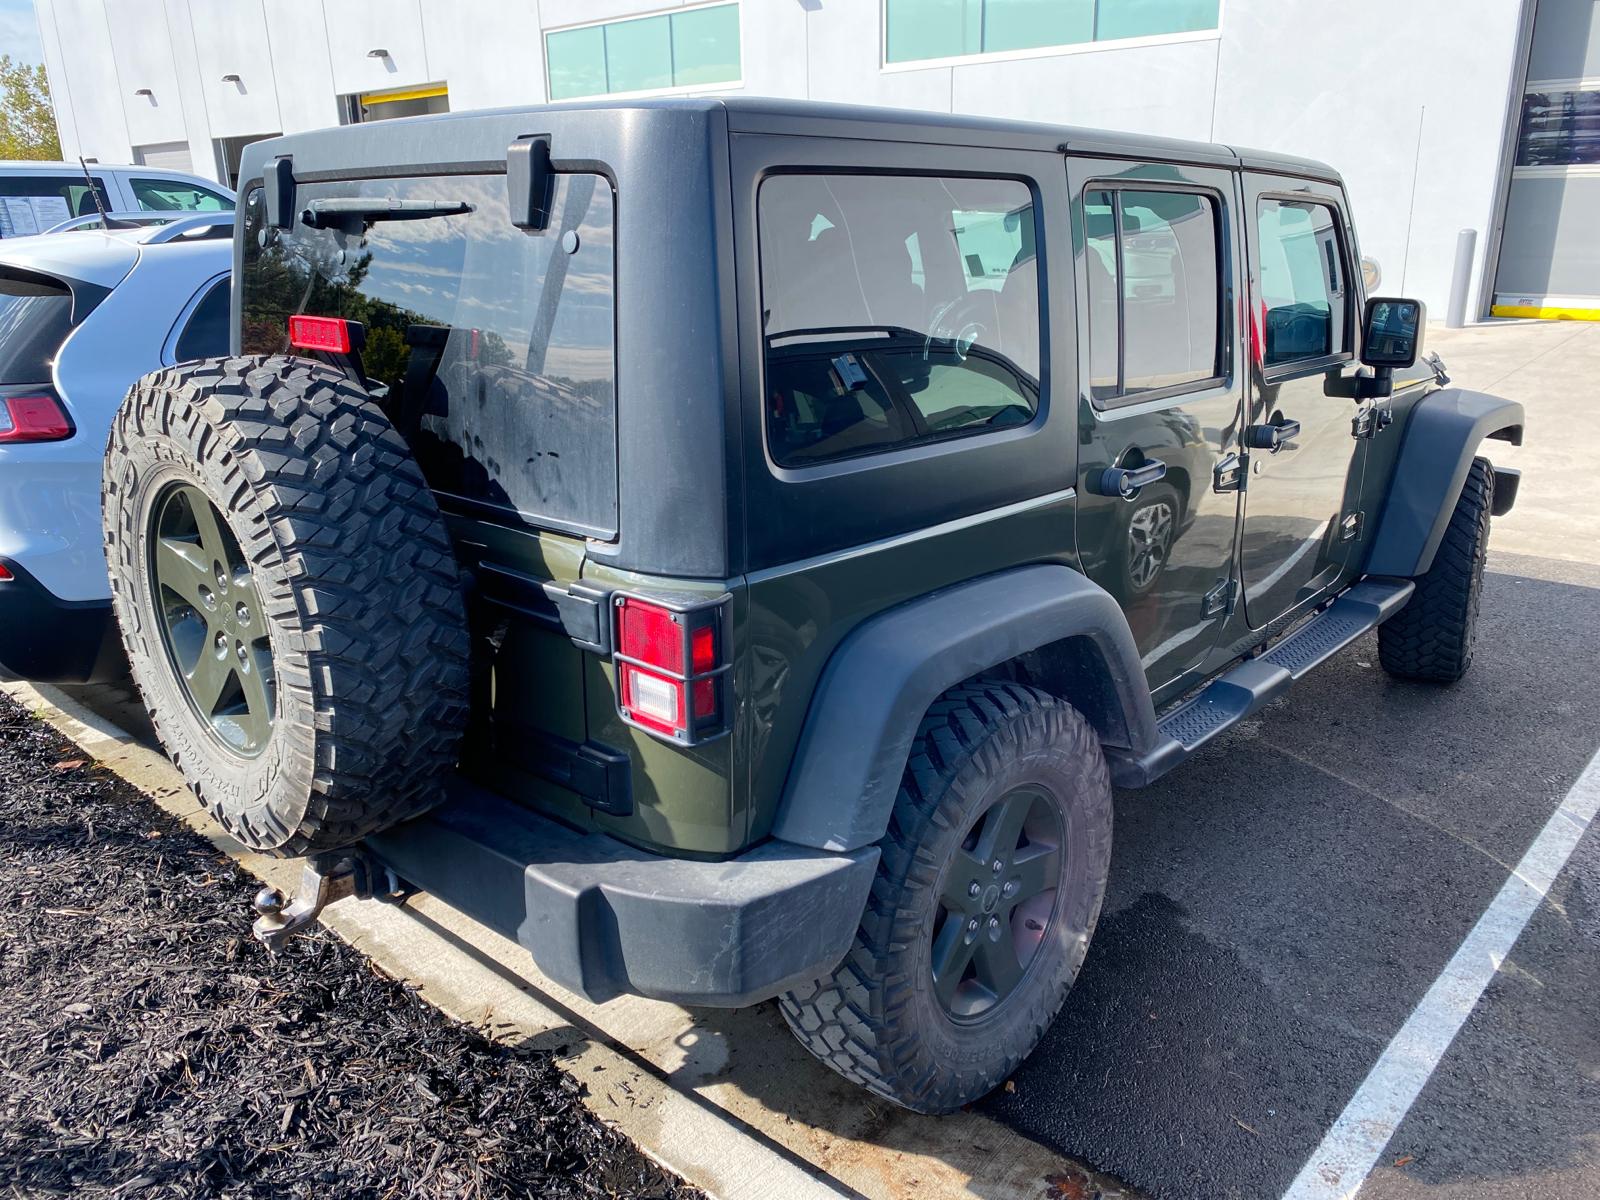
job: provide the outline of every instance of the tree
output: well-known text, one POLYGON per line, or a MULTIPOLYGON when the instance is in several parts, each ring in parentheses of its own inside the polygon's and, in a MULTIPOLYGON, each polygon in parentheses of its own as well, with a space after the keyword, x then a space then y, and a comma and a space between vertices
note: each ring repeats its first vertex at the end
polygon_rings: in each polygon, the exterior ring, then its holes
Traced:
POLYGON ((8 55, 0 55, 0 159, 58 160, 62 154, 46 73, 43 65, 30 65, 13 59, 8 55))

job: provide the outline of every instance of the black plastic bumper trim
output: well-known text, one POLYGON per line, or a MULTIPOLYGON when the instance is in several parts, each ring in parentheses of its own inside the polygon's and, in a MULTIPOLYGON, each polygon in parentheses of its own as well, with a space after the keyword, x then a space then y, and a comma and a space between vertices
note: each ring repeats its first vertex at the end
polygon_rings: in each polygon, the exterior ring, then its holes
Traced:
POLYGON ((0 671, 18 678, 38 682, 79 684, 113 679, 125 666, 110 601, 65 601, 58 598, 15 561, 0 559, 13 578, 0 581, 0 671))
POLYGON ((598 1003, 628 993, 691 1005, 735 1008, 758 1002, 831 971, 850 948, 880 855, 876 845, 838 854, 771 840, 731 860, 711 862, 657 856, 601 834, 573 830, 457 777, 449 800, 427 816, 368 839, 370 851, 403 878, 530 950, 541 972, 598 1003))

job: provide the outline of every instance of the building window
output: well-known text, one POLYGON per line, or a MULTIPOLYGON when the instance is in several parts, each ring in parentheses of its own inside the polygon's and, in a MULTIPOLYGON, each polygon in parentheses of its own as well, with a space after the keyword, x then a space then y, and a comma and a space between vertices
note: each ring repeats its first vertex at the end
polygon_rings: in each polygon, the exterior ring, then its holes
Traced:
POLYGON ((1092 383, 1095 398, 1104 399, 1201 384, 1223 375, 1222 266, 1216 201, 1210 196, 1189 192, 1110 189, 1087 192, 1084 204, 1092 383))
POLYGON ((562 30, 546 34, 546 57, 550 100, 560 100, 619 93, 632 93, 736 84, 741 79, 739 4, 725 3, 562 30))
POLYGON ((1220 0, 884 0, 885 62, 898 63, 1069 46, 1104 41, 1215 30, 1218 26, 1220 0))
POLYGON ((1600 165, 1600 80, 1596 80, 1584 90, 1537 91, 1525 93, 1515 166, 1575 166, 1600 165))
POLYGON ((1041 328, 1033 196, 1028 186, 1015 180, 880 175, 779 175, 764 181, 757 196, 764 328, 768 446, 780 467, 804 466, 1025 426, 1039 411, 1041 328))

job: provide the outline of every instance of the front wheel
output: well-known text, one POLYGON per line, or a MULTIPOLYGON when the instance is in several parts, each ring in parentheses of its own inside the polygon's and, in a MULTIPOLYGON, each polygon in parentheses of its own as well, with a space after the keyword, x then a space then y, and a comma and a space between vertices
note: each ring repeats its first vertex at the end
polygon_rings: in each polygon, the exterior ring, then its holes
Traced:
POLYGON ((1415 592, 1400 612, 1378 628, 1380 659, 1383 669, 1393 677, 1438 683, 1454 683, 1464 675, 1472 661, 1494 490, 1494 471, 1488 459, 1474 458, 1446 532, 1428 572, 1415 581, 1415 592))
POLYGON ((1108 772, 1096 735, 1079 713, 1055 697, 1011 682, 961 684, 936 701, 921 725, 882 846, 881 864, 852 949, 830 977, 783 995, 779 1005, 793 1033, 813 1054, 854 1082, 904 1107, 927 1113, 950 1112, 998 1087, 1035 1046, 1058 1012, 1081 966, 1103 899, 1110 855, 1112 812, 1108 772))

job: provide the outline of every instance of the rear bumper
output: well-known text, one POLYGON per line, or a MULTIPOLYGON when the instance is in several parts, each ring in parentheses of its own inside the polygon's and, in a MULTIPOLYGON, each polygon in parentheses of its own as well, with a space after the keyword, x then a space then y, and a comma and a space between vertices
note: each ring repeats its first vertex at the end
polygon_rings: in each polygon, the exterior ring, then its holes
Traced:
POLYGON ((0 559, 13 578, 0 581, 0 671, 29 681, 55 683, 82 683, 103 681, 119 674, 123 660, 109 601, 61 601, 14 560, 0 559))
POLYGON ((368 848, 400 876, 530 950, 537 966, 553 980, 598 1002, 629 993, 690 1005, 736 1007, 758 1002, 831 971, 850 949, 880 854, 875 845, 839 854, 772 840, 729 861, 704 862, 655 856, 607 836, 577 832, 463 781, 435 813, 369 839, 368 848))

